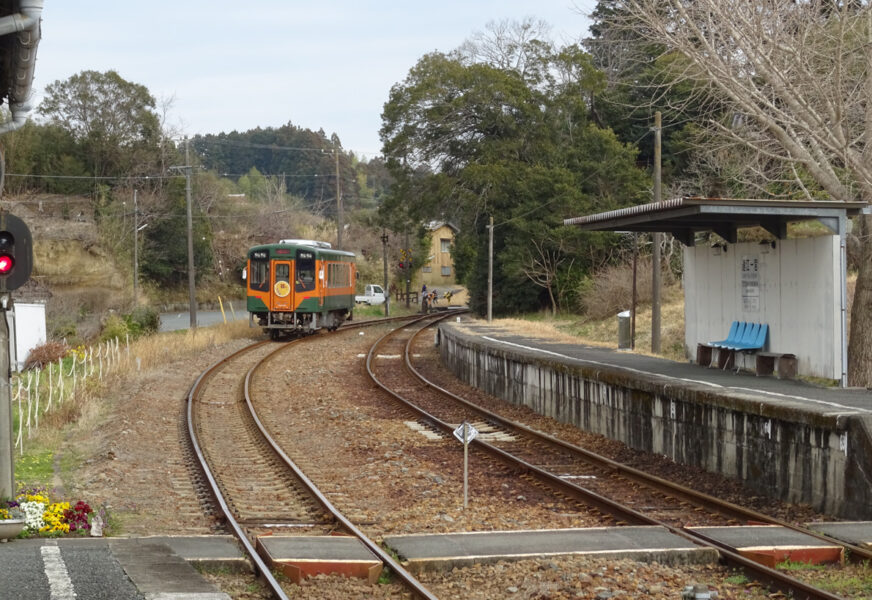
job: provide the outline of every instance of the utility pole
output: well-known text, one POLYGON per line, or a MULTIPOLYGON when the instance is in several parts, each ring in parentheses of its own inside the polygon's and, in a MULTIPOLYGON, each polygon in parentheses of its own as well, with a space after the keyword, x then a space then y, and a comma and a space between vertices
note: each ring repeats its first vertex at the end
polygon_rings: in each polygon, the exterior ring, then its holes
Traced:
POLYGON ((494 227, 493 222, 493 216, 490 216, 488 228, 489 232, 488 270, 488 283, 487 306, 487 322, 492 322, 492 309, 493 287, 493 231, 494 227))
POLYGON ((410 289, 411 267, 411 253, 409 247, 409 235, 407 229, 404 236, 405 254, 404 269, 405 273, 405 294, 406 308, 410 308, 410 289))
MULTIPOLYGON (((658 355, 661 351, 661 298, 660 294, 661 290, 660 246, 661 242, 661 233, 656 231, 653 235, 652 262, 652 317, 651 352, 658 355)), ((662 124, 660 111, 656 111, 655 116, 654 132, 655 136, 654 171, 654 202, 658 204, 661 200, 661 134, 662 124)))
POLYGON ((134 251, 134 257, 133 290, 133 304, 135 309, 138 305, 138 225, 138 214, 137 191, 135 188, 133 201, 134 207, 133 231, 134 251))
POLYGON ((638 253, 638 232, 633 232, 633 256, 632 301, 631 324, 631 349, 635 349, 636 318, 637 302, 637 275, 638 253))
POLYGON ((0 498, 11 499, 15 497, 13 424, 10 372, 10 335, 7 317, 7 310, 12 310, 11 294, 4 294, 3 305, 0 311, 0 498))
POLYGON ((387 247, 388 237, 384 228, 381 238, 383 245, 383 290, 385 294, 385 317, 390 317, 390 294, 388 290, 388 274, 387 251, 387 247))
POLYGON ((338 249, 342 249, 343 245, 343 209, 341 200, 341 196, 339 162, 339 155, 338 148, 334 148, 335 164, 336 191, 337 213, 337 243, 338 249))
POLYGON ((189 141, 186 135, 185 140, 185 160, 186 192, 187 230, 188 264, 189 302, 190 324, 190 329, 195 330, 197 326, 197 311, 195 289, 194 253, 193 242, 192 211, 191 170, 189 155, 189 141))

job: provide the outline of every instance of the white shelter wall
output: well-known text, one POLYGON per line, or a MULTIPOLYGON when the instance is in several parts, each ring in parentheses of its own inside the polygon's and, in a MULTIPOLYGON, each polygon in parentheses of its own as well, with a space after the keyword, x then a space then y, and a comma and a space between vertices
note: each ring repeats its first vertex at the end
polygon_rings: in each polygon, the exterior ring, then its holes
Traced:
POLYGON ((14 303, 14 309, 15 321, 14 334, 9 337, 14 340, 14 354, 11 366, 13 370, 20 370, 23 366, 28 355, 32 349, 46 343, 46 327, 45 304, 39 303, 14 303))
POLYGON ((766 323, 770 328, 764 351, 796 354, 800 374, 832 379, 841 378, 841 341, 839 255, 839 239, 836 235, 811 238, 776 240, 774 249, 769 242, 728 244, 724 247, 695 246, 684 249, 685 343, 688 357, 694 357, 697 344, 725 339, 733 320, 766 323))

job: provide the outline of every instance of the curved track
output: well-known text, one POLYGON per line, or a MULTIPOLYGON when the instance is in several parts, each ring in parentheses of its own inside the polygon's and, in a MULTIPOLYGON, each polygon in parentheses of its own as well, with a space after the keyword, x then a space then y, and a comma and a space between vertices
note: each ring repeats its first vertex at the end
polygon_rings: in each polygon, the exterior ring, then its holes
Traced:
MULTIPOLYGON (((336 509, 271 438, 254 410, 250 395, 249 384, 256 369, 287 346, 263 341, 244 348, 213 365, 197 378, 188 396, 187 409, 188 432, 201 469, 221 514, 220 518, 239 540, 250 560, 276 598, 285 599, 286 595, 250 541, 263 529, 292 528, 316 534, 339 530, 356 537, 387 566, 404 585, 418 597, 435 600, 435 596, 379 546, 365 535, 336 509)), ((385 319, 345 326, 344 330, 409 319, 385 319)), ((290 344, 303 343, 310 338, 302 338, 290 344)))
MULTIPOLYGON (((481 408, 425 379, 411 364, 411 350, 415 337, 427 330, 425 325, 411 336, 399 330, 389 333, 374 344, 367 358, 367 371, 376 384, 407 407, 415 411, 421 420, 446 435, 451 435, 460 422, 468 422, 481 429, 502 434, 488 436, 490 441, 474 440, 469 448, 482 450, 540 479, 563 495, 570 495, 613 517, 617 523, 658 525, 703 545, 716 548, 726 562, 747 572, 753 578, 794 597, 824 600, 835 600, 839 597, 740 556, 735 550, 682 527, 702 517, 705 524, 769 523, 790 528, 845 547, 843 542, 835 540, 645 473, 514 422, 481 408), (407 371, 380 367, 378 357, 380 352, 388 356, 403 352, 407 371), (630 498, 635 502, 631 506, 612 498, 630 498), (403 396, 414 392, 414 402, 403 396), (415 378, 416 385, 409 382, 410 376, 415 378), (583 487, 575 481, 585 481, 583 487)), ((868 549, 848 546, 850 557, 868 560, 872 555, 868 549)))

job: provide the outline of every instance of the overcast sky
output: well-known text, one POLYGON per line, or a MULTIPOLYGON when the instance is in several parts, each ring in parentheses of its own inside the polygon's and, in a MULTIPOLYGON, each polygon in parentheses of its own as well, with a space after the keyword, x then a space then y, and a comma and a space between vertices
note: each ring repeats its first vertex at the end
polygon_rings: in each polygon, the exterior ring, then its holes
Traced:
POLYGON ((84 70, 116 70, 126 80, 145 85, 158 100, 173 98, 168 121, 188 135, 293 124, 300 127, 339 134, 344 148, 369 157, 380 152, 379 130, 381 112, 392 85, 403 80, 420 57, 433 50, 448 52, 493 21, 539 18, 552 25, 551 38, 558 43, 574 42, 587 35, 587 17, 597 0, 442 0, 427 2, 391 0, 372 1, 356 0, 253 0, 249 2, 192 0, 134 2, 127 0, 46 0, 34 84, 38 102, 46 85, 84 70))

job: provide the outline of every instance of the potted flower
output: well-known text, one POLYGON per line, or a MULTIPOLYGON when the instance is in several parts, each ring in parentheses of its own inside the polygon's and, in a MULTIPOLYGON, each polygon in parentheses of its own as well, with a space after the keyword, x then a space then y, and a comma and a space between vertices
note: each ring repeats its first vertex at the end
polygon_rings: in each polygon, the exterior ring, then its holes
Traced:
POLYGON ((14 538, 19 536, 26 526, 26 519, 17 502, 13 500, 0 500, 0 542, 5 542, 9 539, 14 538))

